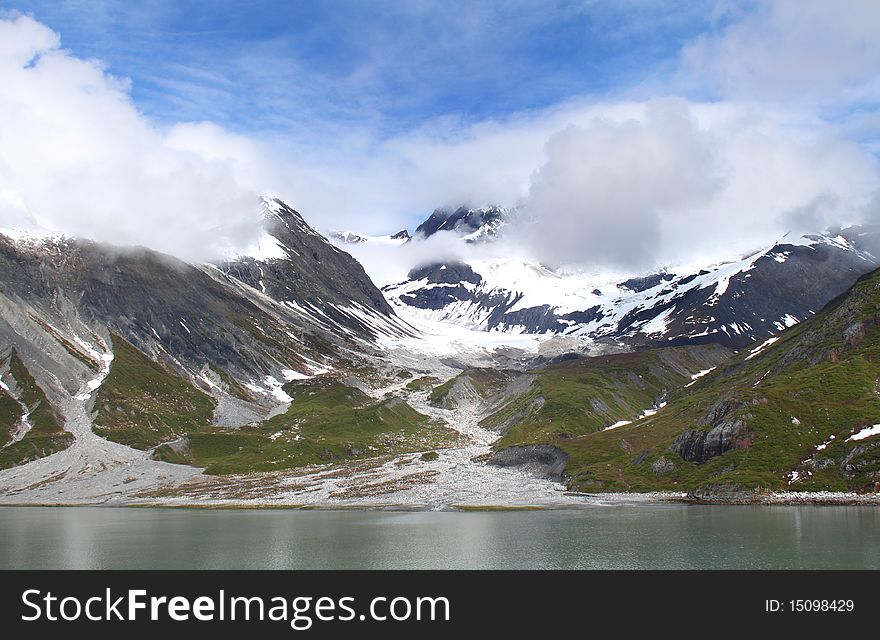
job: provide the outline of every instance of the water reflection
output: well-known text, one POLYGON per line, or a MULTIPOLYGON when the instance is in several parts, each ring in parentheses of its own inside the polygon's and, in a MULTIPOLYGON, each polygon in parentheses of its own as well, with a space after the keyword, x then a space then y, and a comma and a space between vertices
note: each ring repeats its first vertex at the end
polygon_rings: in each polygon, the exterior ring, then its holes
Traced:
POLYGON ((0 568, 560 568, 677 568, 880 568, 880 509, 869 507, 785 507, 652 505, 648 506, 598 507, 574 511, 516 512, 422 512, 418 513, 87 508, 0 507, 0 568))

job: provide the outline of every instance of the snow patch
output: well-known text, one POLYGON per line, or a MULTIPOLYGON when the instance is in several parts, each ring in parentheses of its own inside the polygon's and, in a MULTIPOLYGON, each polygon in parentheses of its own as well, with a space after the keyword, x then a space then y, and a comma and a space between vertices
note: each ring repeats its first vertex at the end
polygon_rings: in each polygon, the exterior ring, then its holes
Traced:
POLYGON ((880 424, 879 424, 864 428, 858 432, 847 438, 846 442, 853 441, 857 441, 865 439, 876 435, 880 435, 880 424))
POLYGON ((695 384, 698 380, 716 369, 718 367, 711 367, 711 368, 699 371, 699 372, 690 376, 692 381, 684 386, 689 387, 695 384))
POLYGON ((768 339, 763 343, 757 347, 751 350, 749 355, 744 360, 749 360, 755 357, 761 353, 765 349, 779 340, 779 336, 775 336, 768 339))

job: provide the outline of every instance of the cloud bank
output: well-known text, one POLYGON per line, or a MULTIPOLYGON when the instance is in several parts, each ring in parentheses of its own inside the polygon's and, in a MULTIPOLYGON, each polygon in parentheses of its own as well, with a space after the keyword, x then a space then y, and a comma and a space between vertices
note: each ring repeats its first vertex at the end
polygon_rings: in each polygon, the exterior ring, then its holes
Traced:
POLYGON ((257 200, 262 181, 272 174, 252 142, 209 124, 182 124, 163 130, 152 125, 132 104, 126 82, 109 75, 97 61, 79 59, 60 47, 59 35, 29 17, 0 20, 0 172, 0 226, 41 229, 125 245, 144 245, 191 260, 221 255, 236 246, 245 246, 256 233, 257 200))
MULTIPOLYGON (((781 0, 742 14, 719 13, 717 28, 686 44, 668 74, 606 98, 582 96, 546 107, 477 121, 446 115, 391 134, 364 125, 341 122, 315 136, 238 135, 208 121, 159 126, 137 110, 127 81, 109 74, 100 61, 81 59, 61 47, 60 36, 34 19, 17 15, 0 21, 0 227, 34 227, 121 244, 143 244, 193 261, 227 255, 250 245, 257 232, 256 197, 271 190, 300 210, 313 225, 324 230, 347 229, 377 235, 413 227, 438 206, 498 204, 519 209, 518 222, 494 253, 522 255, 551 265, 639 270, 747 251, 784 233, 864 220, 877 210, 880 170, 871 145, 880 128, 864 106, 880 102, 878 48, 865 27, 876 10, 871 3, 794 3, 781 0), (814 51, 825 52, 809 66, 797 62, 814 51)), ((428 248, 400 250, 392 260, 367 248, 361 257, 376 280, 387 283, 425 259, 466 258, 457 243, 437 240, 428 248)))
POLYGON ((856 144, 840 138, 819 124, 792 130, 789 124, 755 108, 734 104, 697 104, 677 99, 647 101, 638 116, 613 119, 599 115, 585 125, 573 125, 553 135, 545 145, 546 161, 532 176, 528 193, 519 207, 526 224, 514 231, 530 244, 541 261, 554 265, 599 263, 633 270, 701 258, 731 257, 789 232, 818 232, 830 225, 862 222, 868 215, 868 206, 880 185, 877 159, 856 144))

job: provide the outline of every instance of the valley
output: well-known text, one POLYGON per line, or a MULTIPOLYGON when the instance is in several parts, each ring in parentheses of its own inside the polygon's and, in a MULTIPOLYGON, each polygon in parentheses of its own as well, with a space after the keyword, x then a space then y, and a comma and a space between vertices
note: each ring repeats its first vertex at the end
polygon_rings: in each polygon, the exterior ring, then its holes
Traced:
POLYGON ((415 233, 384 239, 345 232, 322 236, 281 199, 264 197, 258 222, 266 233, 254 252, 212 264, 190 264, 143 249, 110 247, 72 238, 0 236, 0 381, 0 436, 0 501, 4 504, 65 504, 447 509, 554 508, 651 500, 754 502, 793 501, 874 503, 880 476, 880 335, 877 261, 868 250, 869 231, 852 230, 779 241, 750 256, 692 273, 672 270, 601 283, 539 267, 505 263, 437 264, 416 268, 407 283, 377 288, 345 247, 373 243, 390 252, 437 232, 450 233, 462 243, 491 243, 504 236, 504 209, 435 212, 415 233))

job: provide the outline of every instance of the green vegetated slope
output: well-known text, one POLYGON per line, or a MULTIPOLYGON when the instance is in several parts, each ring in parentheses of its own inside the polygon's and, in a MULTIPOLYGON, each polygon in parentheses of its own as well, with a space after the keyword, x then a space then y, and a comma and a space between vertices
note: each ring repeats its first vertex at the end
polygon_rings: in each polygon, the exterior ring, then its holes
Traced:
POLYGON ((293 400, 286 412, 257 425, 234 430, 211 429, 191 434, 183 444, 164 445, 156 450, 156 457, 167 461, 204 466, 207 473, 220 474, 277 470, 350 459, 428 450, 451 445, 457 438, 457 433, 447 427, 434 424, 401 399, 374 400, 359 390, 344 385, 331 377, 289 383, 283 387, 293 400))
POLYGON ((3 369, 9 369, 5 379, 10 388, 17 388, 18 399, 0 389, 0 438, 3 446, 0 450, 0 468, 8 468, 50 455, 66 448, 73 442, 73 435, 64 430, 62 421, 53 409, 46 396, 16 352, 12 350, 3 369), (12 435, 18 429, 26 407, 30 428, 21 440, 11 443, 12 435))
POLYGON ((0 387, 0 446, 5 445, 12 437, 12 435, 19 424, 24 411, 18 401, 0 387))
POLYGON ((411 380, 405 385, 405 389, 409 391, 419 391, 431 387, 440 381, 435 376, 422 376, 411 380))
POLYGON ((96 416, 92 430, 102 437, 139 449, 148 449, 166 441, 173 440, 210 426, 215 402, 209 395, 196 388, 185 379, 155 362, 119 336, 113 334, 112 341, 114 357, 109 373, 97 393, 95 404, 96 416))
MULTIPOLYGON (((284 469, 331 461, 413 451, 422 451, 449 445, 456 437, 455 431, 430 423, 427 418, 399 399, 373 400, 361 391, 331 379, 288 382, 285 388, 294 399, 287 411, 257 425, 235 429, 213 427, 211 423, 216 401, 175 373, 155 362, 123 339, 113 335, 114 358, 108 375, 98 392, 95 403, 96 417, 93 430, 103 437, 140 449, 155 448, 154 457, 160 460, 206 467, 208 473, 220 474, 284 469)), ((239 397, 250 399, 249 391, 223 371, 215 370, 225 388, 239 397)))
POLYGON ((816 316, 780 334, 774 343, 741 351, 713 373, 671 395, 668 406, 655 415, 620 428, 552 441, 570 455, 566 472, 570 487, 583 490, 688 490, 703 496, 742 491, 779 490, 872 490, 880 479, 880 436, 849 439, 880 419, 880 271, 864 277, 849 291, 816 316))
POLYGON ((505 433, 495 445, 496 449, 527 444, 561 444, 579 436, 599 431, 621 420, 635 420, 642 412, 666 401, 670 393, 690 382, 693 373, 715 366, 730 357, 731 351, 717 344, 669 348, 570 360, 531 373, 535 378, 529 387, 482 421, 482 426, 505 433))

